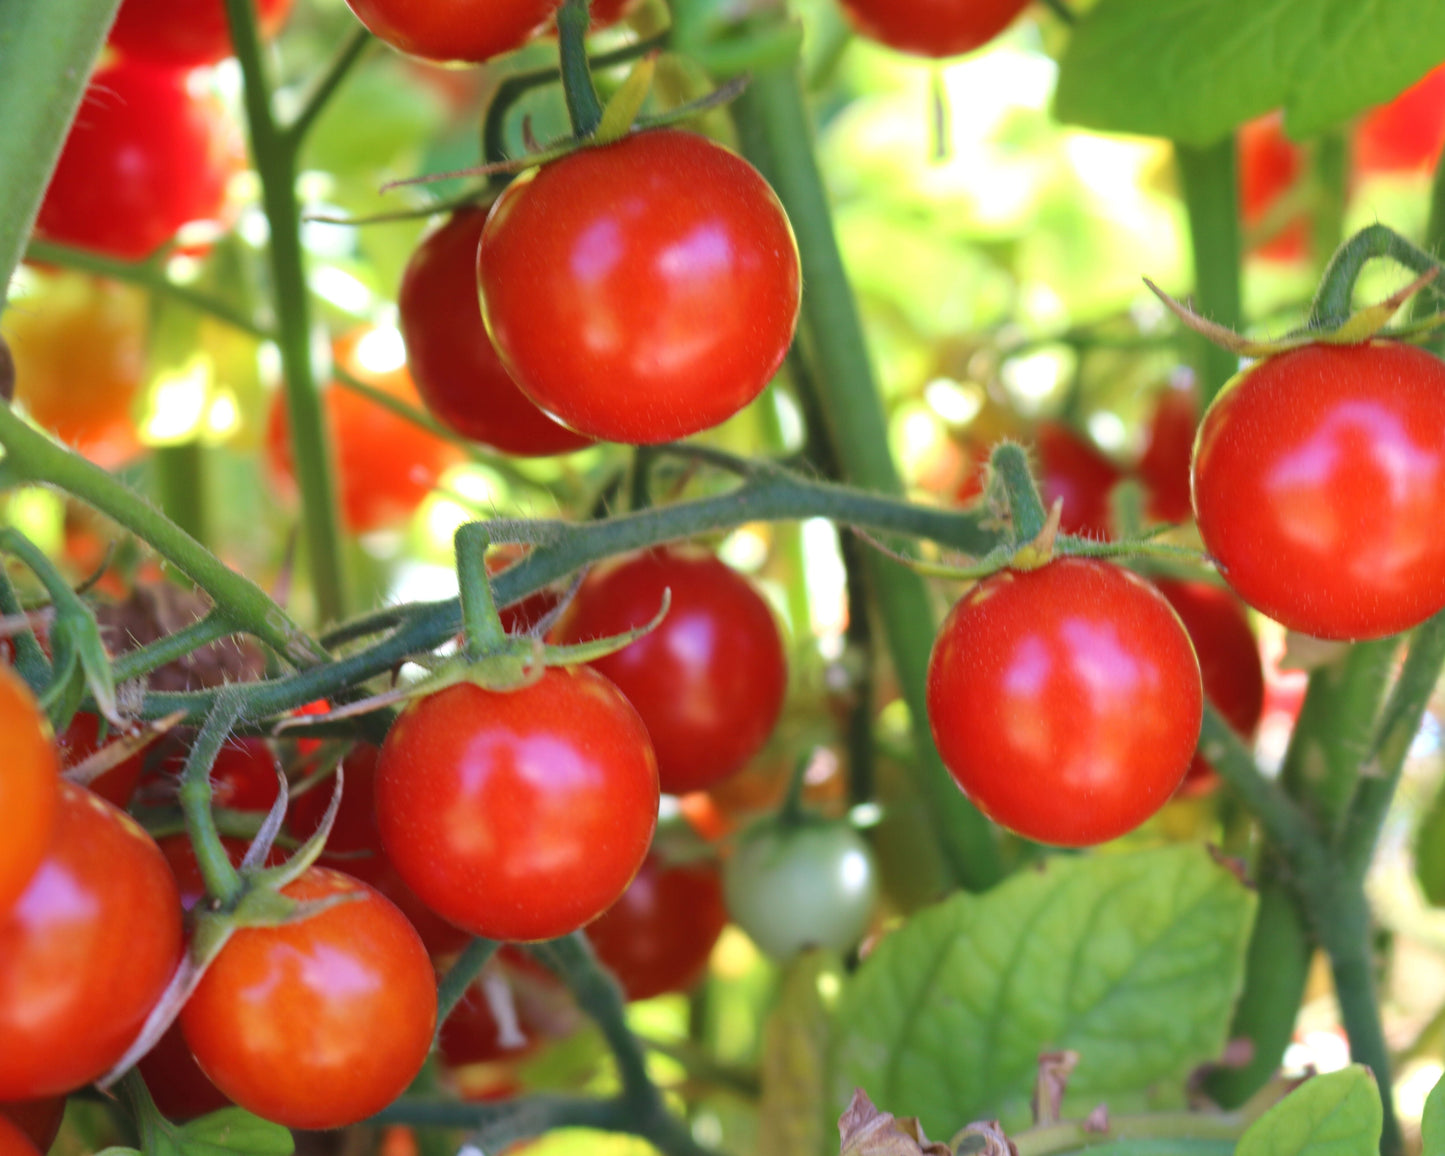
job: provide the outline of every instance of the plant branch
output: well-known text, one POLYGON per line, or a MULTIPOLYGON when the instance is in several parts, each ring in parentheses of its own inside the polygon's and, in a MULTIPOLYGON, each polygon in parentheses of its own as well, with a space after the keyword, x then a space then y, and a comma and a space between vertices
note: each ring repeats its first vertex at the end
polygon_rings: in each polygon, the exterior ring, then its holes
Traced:
POLYGON ((281 132, 292 150, 298 151, 310 129, 326 108, 327 104, 354 67, 374 44, 371 34, 365 27, 358 24, 309 91, 295 117, 281 132))

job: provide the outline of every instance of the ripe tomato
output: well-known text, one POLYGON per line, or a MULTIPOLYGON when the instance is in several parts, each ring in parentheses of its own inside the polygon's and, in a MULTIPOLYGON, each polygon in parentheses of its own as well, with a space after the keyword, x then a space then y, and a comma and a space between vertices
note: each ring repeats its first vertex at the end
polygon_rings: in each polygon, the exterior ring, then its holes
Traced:
POLYGON ((1352 640, 1385 636, 1411 628, 1445 606, 1445 536, 1439 533, 1439 511, 1445 504, 1445 364, 1418 348, 1391 342, 1374 341, 1354 346, 1311 345, 1259 361, 1234 377, 1204 416, 1196 445, 1192 476, 1195 512, 1203 542, 1226 580, 1247 603, 1288 628, 1323 638, 1352 640))
POLYGON ((1190 765, 1200 731, 1203 699, 1199 666, 1185 630, 1163 597, 1143 580, 1115 566, 1089 559, 1059 558, 1034 571, 1001 571, 978 583, 955 604, 940 631, 929 662, 927 698, 931 730, 946 767, 976 806, 999 824, 1035 841, 1067 846, 1095 844, 1127 833, 1159 809, 1176 789, 1190 765))
POLYGON ((1186 522, 1192 517, 1189 476, 1190 465, 1199 412, 1191 389, 1170 386, 1159 394, 1149 421, 1146 446, 1137 466, 1137 473, 1146 489, 1146 514, 1152 520, 1170 523, 1186 522))
POLYGON ((747 579, 703 549, 671 547, 607 561, 590 572, 556 629, 559 640, 567 644, 617 634, 648 623, 659 612, 665 591, 671 589, 671 607, 654 632, 591 664, 621 690, 645 723, 657 758, 661 790, 675 795, 702 789, 740 770, 765 744, 779 717, 786 691, 787 667, 781 638, 771 608, 747 579))
MULTIPOLYGON (((56 747, 63 769, 68 770, 100 751, 100 717, 88 712, 78 712, 67 729, 56 740, 56 747)), ((89 789, 123 811, 129 805, 144 768, 145 752, 137 752, 90 782, 89 789)))
POLYGON ((727 922, 720 873, 714 862, 669 864, 650 854, 621 898, 587 928, 586 934, 601 961, 615 974, 629 1000, 648 999, 669 992, 688 990, 703 975, 712 951, 727 922))
POLYGON ((486 326, 511 375, 527 396, 567 425, 592 437, 637 444, 667 441, 716 426, 756 397, 781 365, 797 323, 801 277, 797 247, 785 213, 769 186, 747 162, 701 136, 667 129, 637 133, 610 145, 584 149, 521 176, 493 205, 478 252, 478 275, 486 326))
POLYGON ((534 941, 566 935, 597 917, 618 899, 642 863, 656 825, 658 794, 656 762, 642 722, 617 689, 595 671, 585 668, 548 669, 537 683, 505 693, 492 693, 466 682, 412 702, 392 726, 383 747, 376 779, 376 811, 383 847, 405 881, 430 908, 472 934, 507 941, 534 941))
POLYGON ((129 816, 85 790, 62 782, 59 816, 54 837, 26 890, 0 919, 0 1040, 0 1101, 65 1093, 95 1079, 115 1063, 134 1039, 179 962, 182 948, 181 915, 176 883, 155 843, 129 816))
POLYGON ((443 1024, 438 1037, 439 1053, 449 1066, 519 1060, 535 1052, 542 1040, 537 1028, 525 1019, 525 1003, 513 998, 520 1040, 504 1036, 481 981, 476 981, 468 987, 463 997, 443 1024))
POLYGON ((476 296, 476 255, 487 212, 480 207, 461 210, 422 242, 409 260, 398 294, 400 327, 406 343, 408 363, 420 395, 436 419, 462 435, 506 454, 531 457, 566 453, 590 444, 589 440, 550 419, 522 394, 503 366, 487 334, 476 296))
MULTIPOLYGON (((280 791, 277 761, 268 743, 260 737, 243 737, 230 738, 218 752, 210 772, 213 805, 239 811, 267 812, 274 803, 280 791)), ((159 764, 161 772, 180 777, 189 751, 180 744, 174 744, 159 764)))
POLYGON ((4 1114, 0 1111, 0 1152, 7 1156, 41 1156, 40 1151, 31 1140, 30 1136, 4 1114))
POLYGON ((868 929, 877 898, 877 870, 869 844, 848 823, 807 818, 798 826, 787 826, 770 817, 747 829, 724 869, 725 898, 730 915, 766 955, 781 961, 808 947, 820 946, 844 953, 855 947, 868 929))
MULTIPOLYGON (((109 37, 109 45, 126 56, 174 68, 191 68, 215 63, 232 55, 232 44, 223 0, 123 0, 109 37)), ((279 31, 292 5, 292 0, 256 0, 256 16, 263 39, 270 39, 279 31)))
POLYGON ((1029 0, 841 0, 842 7, 861 35, 903 52, 921 56, 939 58, 959 55, 977 49, 1003 32, 1027 5, 1029 0))
POLYGON ((178 1024, 172 1024, 150 1052, 138 1062, 137 1067, 158 1109, 168 1120, 185 1121, 231 1106, 232 1101, 217 1088, 200 1068, 187 1046, 178 1024))
POLYGON ((591 26, 593 30, 601 30, 618 22, 633 8, 637 6, 637 0, 592 0, 590 6, 591 26))
POLYGON ((59 761, 52 743, 49 724, 28 687, 13 669, 0 663, 0 731, 5 743, 3 771, 0 775, 0 815, 5 816, 6 834, 0 840, 0 927, 12 904, 21 896, 42 863, 54 832, 60 807, 59 761))
POLYGON ((146 376, 146 295, 135 288, 71 273, 45 277, 38 291, 4 313, 3 332, 15 359, 16 397, 36 423, 104 468, 114 469, 137 455, 141 449, 132 411, 146 376))
MULTIPOLYGON (((413 925, 431 955, 440 956, 459 951, 471 940, 467 933, 451 925, 424 905, 403 881, 381 847, 375 807, 375 775, 381 748, 367 743, 357 743, 343 759, 344 781, 342 800, 327 842, 327 849, 317 862, 362 879, 393 902, 413 925)), ((309 838, 319 827, 330 802, 333 784, 328 781, 293 798, 287 821, 292 834, 299 839, 309 838)))
POLYGON ((1362 172, 1395 173, 1433 169, 1438 162, 1445 140, 1445 65, 1441 65, 1388 103, 1373 110, 1362 118, 1355 133, 1353 148, 1355 167, 1362 172))
POLYGON ((562 0, 445 0, 424 4, 409 0, 346 0, 353 13, 372 33, 399 51, 438 63, 459 62, 480 63, 517 48, 546 26, 562 0))
POLYGON ((184 1007, 179 1020, 187 1045, 209 1079, 237 1104, 259 1116, 288 1127, 318 1130, 344 1126, 369 1116, 395 1099, 419 1072, 429 1050, 436 1017, 436 983, 426 951, 405 918, 389 901, 360 881, 328 868, 312 868, 282 891, 300 902, 347 894, 360 896, 304 921, 273 928, 244 928, 227 942, 184 1007))
MULTIPOLYGON (((1159 578, 1154 583, 1177 613, 1196 650, 1206 698, 1244 740, 1252 740, 1263 713, 1265 691, 1263 666, 1258 646, 1243 604, 1229 591, 1209 583, 1159 578)), ((1210 765, 1196 752, 1182 787, 1186 793, 1201 793, 1213 787, 1216 778, 1210 765)))
MULTIPOLYGON (((349 531, 360 534, 395 525, 408 519, 448 467, 461 459, 460 452, 450 444, 357 393, 334 384, 324 391, 323 398, 337 452, 338 481, 343 519, 349 531)), ((415 387, 404 365, 384 371, 369 370, 360 359, 369 331, 358 331, 336 342, 336 359, 364 382, 411 405, 420 405, 415 387)), ((279 392, 273 400, 267 431, 267 454, 272 470, 282 489, 294 493, 294 472, 285 399, 279 392)))
MULTIPOLYGON (((33 1144, 40 1153, 48 1152, 58 1134, 65 1111, 66 1099, 62 1096, 54 1096, 40 1099, 16 1102, 0 1103, 0 1118, 8 1118, 33 1144)), ((0 1139, 0 1152, 11 1152, 4 1139, 0 1139)), ((17 1156, 25 1150, 16 1148, 17 1156)))
POLYGON ((98 71, 92 79, 42 203, 36 225, 38 236, 129 261, 148 257, 190 222, 215 222, 223 213, 229 180, 245 166, 238 130, 215 100, 191 95, 187 73, 123 59, 98 71))
MULTIPOLYGON (((1238 135, 1241 220, 1246 229, 1258 226, 1280 198, 1303 177, 1305 166, 1305 155, 1302 149, 1284 134, 1282 114, 1275 113, 1249 122, 1241 127, 1238 135)), ((1309 253, 1309 220, 1302 215, 1293 219, 1275 235, 1252 251, 1259 257, 1282 262, 1303 260, 1309 253)))

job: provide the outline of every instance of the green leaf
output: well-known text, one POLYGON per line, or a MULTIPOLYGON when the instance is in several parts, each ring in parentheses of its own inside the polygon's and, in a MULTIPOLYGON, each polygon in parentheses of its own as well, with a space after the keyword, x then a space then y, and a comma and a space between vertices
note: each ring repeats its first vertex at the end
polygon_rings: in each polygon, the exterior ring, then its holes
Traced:
POLYGON ((1341 1071, 1313 1077, 1255 1121, 1243 1135, 1236 1150, 1236 1156, 1374 1156, 1378 1153, 1383 1119, 1382 1103, 1371 1072, 1359 1064, 1341 1071))
POLYGON ((1445 1156, 1445 1079, 1439 1080, 1426 1101, 1421 1124, 1423 1147, 1423 1156, 1445 1156))
POLYGON ((191 1121, 177 1130, 176 1138, 181 1152, 189 1156, 225 1156, 241 1152, 253 1156, 291 1156, 294 1150, 294 1141, 289 1129, 259 1118, 239 1108, 226 1108, 191 1121))
POLYGON ((799 955, 785 967, 777 1000, 764 1028, 757 1156, 820 1156, 831 1148, 836 1153, 838 1140, 827 1082, 827 1061, 831 1028, 831 1002, 825 994, 830 988, 836 997, 841 967, 835 953, 818 950, 799 955))
POLYGON ((1060 120, 1095 129, 1162 136, 1196 146, 1209 145, 1249 119, 1283 106, 1290 135, 1305 137, 1336 124, 1374 104, 1387 101, 1445 58, 1445 8, 1435 0, 1103 0, 1080 21, 1061 62, 1055 109, 1060 120))
POLYGON ((1238 992, 1256 897, 1200 847, 1177 846, 1138 853, 1052 858, 1041 869, 1017 875, 984 896, 961 894, 923 912, 880 944, 853 977, 836 1012, 835 1101, 840 1108, 860 1086, 883 1108, 899 1116, 918 1116, 930 1135, 950 1135, 969 1120, 999 1118, 1007 1129, 1026 1123, 1039 1053, 1072 1048, 1081 1055, 1064 1102, 1064 1115, 1083 1115, 1103 1100, 1116 1112, 1177 1103, 1189 1071, 1223 1051, 1231 1006, 1238 992))

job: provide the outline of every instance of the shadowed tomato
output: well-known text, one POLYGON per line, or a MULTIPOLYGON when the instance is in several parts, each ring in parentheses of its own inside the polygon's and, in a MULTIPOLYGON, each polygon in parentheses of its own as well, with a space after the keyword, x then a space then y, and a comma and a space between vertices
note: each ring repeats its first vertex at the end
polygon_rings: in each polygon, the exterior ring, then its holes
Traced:
POLYGON ((178 1024, 172 1024, 150 1052, 139 1061, 137 1066, 157 1107, 166 1118, 175 1121, 186 1121, 230 1106, 232 1101, 220 1092, 200 1068, 187 1046, 178 1024))
POLYGON ((764 746, 779 717, 786 691, 787 671, 782 642, 771 608, 748 580, 706 550, 674 547, 607 561, 591 571, 554 631, 561 642, 574 643, 618 634, 648 624, 662 608, 665 591, 671 590, 671 606, 661 624, 649 634, 590 664, 618 687, 641 716, 656 752, 662 790, 673 795, 703 789, 740 770, 764 746))
MULTIPOLYGON (((275 802, 280 790, 277 761, 269 744, 262 737, 232 737, 220 748, 210 771, 213 806, 242 811, 267 812, 275 802)), ((173 751, 161 762, 161 769, 177 777, 183 772, 187 755, 186 751, 173 751)))
POLYGON ((25 1099, 68 1092, 97 1078, 119 1060, 136 1035, 178 964, 182 950, 181 911, 175 880, 156 844, 130 817, 86 790, 62 782, 60 810, 54 836, 26 890, 0 918, 0 1040, 0 1100, 25 1099))
POLYGON ((1198 408, 1191 388, 1178 388, 1171 385, 1158 395, 1148 428, 1147 444, 1137 466, 1137 472, 1146 489, 1146 514, 1152 520, 1173 523, 1186 522, 1192 518, 1189 475, 1193 446, 1198 420, 1198 408))
POLYGON ((7 1156, 41 1156, 40 1151, 32 1141, 31 1137, 15 1122, 6 1117, 4 1113, 0 1111, 0 1152, 7 1156))
MULTIPOLYGON (((1240 205, 1241 219, 1246 230, 1259 228, 1278 201, 1303 178, 1305 165, 1305 151, 1284 134, 1282 116, 1277 113, 1245 123, 1238 132, 1240 205)), ((1303 260, 1309 252, 1309 221, 1304 215, 1294 217, 1273 235, 1251 250, 1256 256, 1282 262, 1303 260)))
POLYGON ((1004 31, 1027 6, 1028 0, 857 0, 841 0, 842 7, 861 35, 903 52, 921 56, 939 58, 960 55, 981 47, 1004 31))
MULTIPOLYGON (((0 926, 11 905, 23 894, 42 862, 56 826, 60 805, 60 769, 48 722, 27 685, 12 668, 0 664, 0 735, 4 736, 5 747, 3 771, 0 775, 0 816, 4 816, 5 830, 0 840, 0 926)), ((7 1097, 0 1091, 0 1100, 19 1097, 7 1097)))
MULTIPOLYGON (((87 712, 78 712, 67 729, 57 738, 56 745, 62 765, 67 770, 76 766, 102 749, 99 740, 101 719, 97 715, 87 712)), ((145 752, 139 751, 109 769, 89 783, 89 789, 118 808, 124 809, 129 805, 144 768, 145 752)))
MULTIPOLYGON (((16 1102, 0 1103, 0 1117, 6 1117, 20 1129, 35 1146, 39 1153, 47 1153, 59 1132, 65 1111, 66 1099, 62 1095, 40 1099, 16 1102)), ((9 1152, 4 1139, 0 1139, 0 1151, 9 1152)))
POLYGON ((496 968, 491 975, 471 984, 462 998, 444 1023, 439 1034, 439 1052, 449 1066, 519 1060, 535 1052, 542 1040, 534 1026, 525 1022, 522 1001, 513 998, 511 991, 490 996, 486 986, 488 982, 504 985, 508 982, 496 968), (492 1007, 492 998, 502 998, 503 994, 510 999, 516 1020, 514 1032, 504 1032, 492 1007))
MULTIPOLYGON (((189 68, 215 63, 233 54, 230 33, 223 0, 123 0, 109 37, 110 45, 123 54, 170 67, 189 68)), ((262 40, 271 39, 284 23, 292 5, 292 0, 256 0, 255 13, 262 40)))

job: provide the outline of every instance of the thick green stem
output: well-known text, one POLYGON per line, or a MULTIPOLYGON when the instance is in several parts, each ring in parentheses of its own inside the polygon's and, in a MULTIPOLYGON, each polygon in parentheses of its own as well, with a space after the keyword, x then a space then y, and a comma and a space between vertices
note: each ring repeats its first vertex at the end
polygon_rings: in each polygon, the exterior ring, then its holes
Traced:
POLYGON ((447 1019, 464 997, 468 988, 495 954, 499 945, 496 941, 483 938, 474 938, 448 970, 439 987, 436 1032, 438 1037, 447 1019))
MULTIPOLYGON (((1230 329, 1239 330, 1242 319, 1240 280, 1241 240, 1237 208, 1236 154, 1233 136, 1214 145, 1198 148, 1175 143, 1175 155, 1188 217, 1195 278, 1195 311, 1230 329)), ((1199 381, 1201 404, 1206 408, 1218 391, 1237 370, 1237 356, 1198 336, 1191 334, 1192 359, 1199 381)))
POLYGON ((161 667, 184 658, 194 651, 235 633, 235 628, 220 611, 213 611, 204 617, 173 633, 169 634, 146 646, 119 656, 113 661, 112 668, 117 685, 129 679, 139 678, 161 667))
POLYGON ((186 827, 208 894, 224 904, 233 900, 242 888, 240 875, 231 863, 220 836, 211 807, 212 793, 210 770, 219 751, 241 717, 242 700, 239 696, 222 693, 217 699, 214 707, 191 746, 181 776, 179 799, 184 815, 186 827))
POLYGON ((119 0, 49 0, 46 4, 20 1, 0 5, 0 110, 4 110, 4 131, 0 133, 0 313, 8 293, 9 280, 22 255, 44 193, 96 59, 119 4, 119 0))
POLYGON ((1021 445, 1005 442, 994 448, 990 458, 990 468, 1007 495, 1016 540, 1021 545, 1033 542, 1043 531, 1047 516, 1038 487, 1030 471, 1027 455, 1021 445))
MULTIPOLYGON (((836 459, 847 481, 887 496, 900 494, 902 487, 887 441, 887 425, 851 285, 847 279, 813 145, 813 133, 796 65, 760 71, 734 106, 744 150, 774 186, 788 212, 799 242, 804 286, 802 328, 822 393, 820 401, 836 459)), ((926 668, 937 626, 927 585, 918 575, 871 553, 866 560, 868 586, 874 597, 904 696, 910 710, 920 758, 914 763, 916 782, 957 881, 973 889, 985 889, 1001 877, 1002 867, 992 826, 961 795, 939 760, 927 727, 926 668)))
POLYGON ((163 510, 178 528, 200 543, 208 541, 207 491, 204 447, 197 439, 185 443, 159 448, 153 456, 156 484, 163 510))
POLYGON ((244 77, 244 97, 254 163, 261 179, 263 205, 269 228, 269 253, 287 405, 294 470, 302 501, 302 518, 309 570, 319 618, 324 622, 341 620, 347 607, 335 479, 326 419, 316 385, 311 357, 310 302, 300 238, 300 209, 296 193, 296 142, 277 125, 272 106, 272 86, 268 78, 251 0, 225 0, 235 51, 244 77))
POLYGON ((595 135, 602 119, 603 111, 592 76, 586 50, 586 42, 591 20, 588 0, 566 0, 555 16, 558 29, 562 84, 573 132, 580 141, 595 135))
POLYGON ((464 650, 469 657, 476 657, 497 651, 505 644, 506 634, 498 615, 485 563, 485 554, 490 542, 486 522, 469 522, 460 527, 455 533, 455 549, 464 635, 464 650))
POLYGON ((1440 269, 1440 263, 1426 251, 1417 247, 1386 226, 1377 224, 1363 228, 1339 249, 1325 270, 1307 322, 1308 327, 1314 329, 1335 327, 1347 320, 1351 311, 1354 286, 1364 264, 1370 260, 1388 256, 1406 268, 1418 274, 1440 269))

